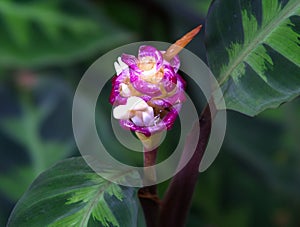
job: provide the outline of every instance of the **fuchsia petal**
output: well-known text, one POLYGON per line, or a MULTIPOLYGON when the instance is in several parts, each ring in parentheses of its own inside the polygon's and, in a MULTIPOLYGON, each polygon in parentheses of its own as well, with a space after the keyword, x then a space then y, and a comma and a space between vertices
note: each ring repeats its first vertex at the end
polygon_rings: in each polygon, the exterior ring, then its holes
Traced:
POLYGON ((122 97, 120 94, 120 84, 124 82, 124 81, 128 76, 128 72, 124 72, 124 71, 118 76, 114 76, 112 80, 112 89, 110 95, 109 102, 114 105, 124 104, 124 102, 126 103, 127 98, 122 97))
POLYGON ((171 110, 162 120, 162 121, 167 128, 169 130, 173 125, 176 119, 181 108, 181 104, 177 104, 176 107, 174 105, 171 110))
POLYGON ((109 99, 109 101, 112 105, 116 100, 116 98, 119 94, 119 88, 118 90, 119 85, 116 82, 117 76, 114 76, 112 80, 112 88, 109 99))
POLYGON ((165 101, 172 104, 173 105, 177 103, 183 103, 186 99, 185 94, 185 90, 186 84, 184 80, 177 74, 176 73, 177 77, 177 90, 175 94, 171 96, 164 98, 165 101))
POLYGON ((186 100, 184 92, 180 91, 182 92, 178 92, 176 93, 172 96, 171 96, 163 99, 167 102, 172 104, 173 105, 177 103, 181 103, 185 101, 186 100))
POLYGON ((138 60, 135 56, 126 54, 122 54, 121 59, 125 64, 126 64, 132 69, 136 71, 140 71, 138 67, 138 60))
POLYGON ((135 81, 131 81, 134 88, 138 91, 146 95, 148 95, 152 97, 161 95, 161 92, 159 87, 155 84, 150 83, 143 80, 137 77, 135 81))
POLYGON ((146 57, 153 57, 155 59, 156 65, 156 70, 159 70, 161 67, 163 63, 163 58, 162 53, 155 48, 151 46, 148 46, 144 45, 139 48, 138 59, 141 60, 146 57))
POLYGON ((177 80, 178 82, 177 83, 178 87, 182 89, 183 90, 187 89, 186 88, 186 83, 184 79, 178 74, 176 74, 177 76, 177 80))
POLYGON ((164 99, 154 99, 150 101, 152 103, 150 104, 156 105, 162 108, 168 108, 172 107, 172 104, 168 102, 164 99))
POLYGON ((146 102, 150 101, 152 98, 153 97, 146 95, 144 95, 139 98, 141 98, 146 102))
POLYGON ((163 85, 165 89, 167 92, 171 92, 175 87, 177 83, 177 78, 175 73, 172 67, 168 65, 165 65, 164 68, 164 76, 162 80, 163 85))
POLYGON ((148 127, 144 127, 135 125, 132 121, 128 120, 120 120, 120 125, 125 129, 130 130, 141 133, 148 137, 152 135, 150 134, 154 134, 156 133, 167 129, 167 128, 162 121, 158 124, 154 126, 148 127))
POLYGON ((128 120, 120 120, 119 122, 122 128, 123 127, 124 129, 131 130, 137 132, 139 132, 143 134, 148 137, 151 136, 151 132, 149 131, 149 127, 143 127, 135 125, 132 121, 128 120))
MULTIPOLYGON (((163 60, 163 64, 166 65, 170 65, 173 69, 175 73, 177 73, 180 67, 180 60, 178 55, 174 55, 176 56, 174 57, 170 60, 170 62, 165 60, 164 58, 163 60)), ((166 53, 164 52, 166 51, 161 51, 162 54, 166 53)))

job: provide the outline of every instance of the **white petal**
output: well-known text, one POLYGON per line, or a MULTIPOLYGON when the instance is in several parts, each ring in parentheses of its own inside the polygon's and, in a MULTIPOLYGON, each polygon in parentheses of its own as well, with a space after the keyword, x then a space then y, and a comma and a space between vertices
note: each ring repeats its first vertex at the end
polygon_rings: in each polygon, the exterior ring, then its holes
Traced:
POLYGON ((120 105, 116 107, 113 110, 113 114, 114 118, 118 119, 122 119, 124 120, 129 119, 130 111, 131 110, 129 110, 127 105, 120 105))
POLYGON ((117 76, 118 75, 122 72, 122 68, 121 67, 117 62, 114 62, 114 66, 116 71, 117 76))
POLYGON ((143 121, 145 126, 149 126, 152 125, 154 118, 153 114, 153 110, 151 107, 152 111, 143 112, 142 114, 143 118, 143 121))
POLYGON ((121 83, 121 86, 122 92, 125 97, 129 97, 131 94, 131 92, 127 85, 123 83, 121 83))
POLYGON ((143 121, 140 117, 136 115, 137 116, 135 116, 130 119, 134 122, 135 125, 140 126, 144 126, 144 122, 143 121))
POLYGON ((123 70, 127 69, 128 67, 128 65, 124 63, 121 59, 121 57, 118 57, 118 61, 120 66, 122 69, 123 70))
MULTIPOLYGON (((134 96, 128 98, 127 101, 126 105, 121 105, 114 108, 113 112, 113 116, 117 119, 127 119, 131 118, 131 119, 135 125, 140 126, 148 126, 153 124, 154 118, 154 112, 152 107, 148 106, 148 105, 144 100, 139 97, 134 96)), ((126 85, 124 84, 124 86, 128 86, 126 85)))
POLYGON ((128 97, 127 104, 129 109, 132 110, 138 111, 142 111, 148 108, 148 104, 142 99, 138 97, 134 96, 129 98, 128 97))

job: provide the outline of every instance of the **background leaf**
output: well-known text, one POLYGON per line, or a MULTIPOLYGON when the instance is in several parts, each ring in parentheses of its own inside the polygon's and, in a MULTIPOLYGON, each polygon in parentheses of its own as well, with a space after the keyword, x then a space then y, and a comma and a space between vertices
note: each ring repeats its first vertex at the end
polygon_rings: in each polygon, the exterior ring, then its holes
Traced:
MULTIPOLYGON (((14 209, 9 220, 8 226, 94 226, 94 225, 107 227, 112 226, 120 226, 124 227, 143 226, 138 220, 139 205, 136 188, 123 187, 106 180, 102 178, 91 169, 82 158, 71 158, 58 163, 53 167, 42 174, 35 180, 29 189, 19 201, 14 209)), ((121 174, 117 171, 110 170, 112 174, 116 174, 116 179, 125 178, 127 173, 121 174)))
POLYGON ((286 104, 277 109, 271 109, 264 112, 256 117, 249 117, 232 111, 228 112, 228 126, 224 143, 221 152, 209 170, 201 174, 193 201, 194 205, 191 212, 187 226, 193 227, 210 225, 217 226, 297 226, 299 222, 299 218, 296 214, 299 210, 299 195, 300 178, 299 165, 300 161, 299 154, 299 140, 295 131, 299 133, 300 127, 299 116, 300 105, 299 99, 286 104))
POLYGON ((226 103, 228 109, 232 109, 252 116, 259 113, 267 108, 276 107, 282 103, 291 100, 300 94, 300 2, 296 0, 283 1, 279 0, 260 1, 232 0, 215 0, 211 6, 207 19, 206 36, 206 41, 208 60, 210 66, 222 87, 226 103))
POLYGON ((1 168, 0 175, 0 192, 4 194, 13 201, 17 201, 31 183, 40 173, 48 168, 58 161, 72 154, 75 148, 75 144, 71 129, 71 116, 72 94, 70 88, 65 82, 60 79, 45 77, 37 78, 37 75, 31 74, 36 81, 32 88, 31 94, 21 89, 13 89, 9 86, 5 87, 0 85, 0 93, 1 101, 4 105, 1 110, 0 127, 0 143, 3 151, 0 163, 1 168), (2 142, 8 140, 16 144, 16 148, 2 142), (17 94, 21 96, 20 100, 14 99, 17 94), (11 107, 9 109, 5 103, 9 103, 11 107), (55 123, 52 122, 54 117, 55 123))
POLYGON ((131 39, 129 33, 119 28, 115 25, 99 10, 95 11, 92 4, 85 2, 64 0, 62 1, 29 1, 25 2, 5 0, 0 2, 0 19, 1 29, 0 46, 1 52, 0 61, 0 65, 14 67, 59 65, 70 62, 98 53, 102 50, 107 50, 131 39))

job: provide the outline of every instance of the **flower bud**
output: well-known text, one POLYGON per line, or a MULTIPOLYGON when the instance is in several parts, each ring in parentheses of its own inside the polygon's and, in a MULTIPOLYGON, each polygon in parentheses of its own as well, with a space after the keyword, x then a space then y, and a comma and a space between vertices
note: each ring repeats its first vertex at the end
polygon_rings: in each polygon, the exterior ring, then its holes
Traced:
POLYGON ((114 106, 113 114, 114 118, 118 119, 122 127, 136 132, 139 137, 145 139, 151 135, 159 133, 172 127, 181 108, 182 104, 186 99, 184 90, 186 83, 178 73, 180 62, 178 55, 179 51, 200 31, 201 25, 173 44, 167 51, 157 50, 155 47, 146 45, 140 46, 137 57, 123 53, 114 64, 116 73, 112 81, 112 89, 109 102, 114 106))
POLYGON ((113 116, 118 119, 123 127, 145 135, 146 136, 171 128, 185 99, 184 91, 185 87, 185 83, 178 73, 180 62, 177 55, 169 62, 163 59, 163 52, 151 46, 140 46, 137 59, 134 55, 123 54, 115 63, 115 67, 117 74, 113 79, 113 84, 110 99, 110 103, 116 106, 113 112, 113 116))

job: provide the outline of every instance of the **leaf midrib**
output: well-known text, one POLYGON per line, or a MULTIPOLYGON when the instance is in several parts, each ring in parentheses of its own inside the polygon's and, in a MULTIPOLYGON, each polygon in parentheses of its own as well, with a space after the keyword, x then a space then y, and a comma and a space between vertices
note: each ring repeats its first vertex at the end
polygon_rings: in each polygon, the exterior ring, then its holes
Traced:
POLYGON ((96 204, 98 203, 101 196, 105 191, 112 183, 111 182, 107 182, 105 186, 101 185, 94 198, 94 199, 89 202, 87 206, 87 211, 84 215, 80 224, 80 227, 86 227, 90 218, 90 216, 96 204))
POLYGON ((271 31, 275 30, 282 22, 295 13, 300 5, 300 0, 298 3, 296 0, 294 4, 286 5, 282 10, 278 17, 275 17, 274 20, 271 20, 268 25, 263 28, 265 29, 260 29, 257 36, 256 37, 248 46, 248 47, 243 50, 245 51, 241 51, 239 56, 234 62, 230 68, 224 73, 222 73, 226 75, 220 75, 221 81, 220 79, 219 85, 222 85, 229 78, 231 74, 240 63, 255 49, 254 47, 258 46, 258 44, 263 42, 270 34, 271 36, 271 31))
MULTIPOLYGON (((88 223, 90 216, 95 206, 99 201, 100 197, 101 197, 102 193, 105 193, 106 189, 113 184, 116 184, 111 181, 107 181, 106 185, 99 185, 99 190, 95 196, 94 199, 89 202, 87 206, 88 207, 87 211, 83 217, 83 218, 80 224, 80 227, 86 227, 88 223)), ((112 180, 120 178, 123 176, 124 176, 130 172, 132 171, 130 170, 128 171, 126 171, 121 174, 116 175, 112 180)))

